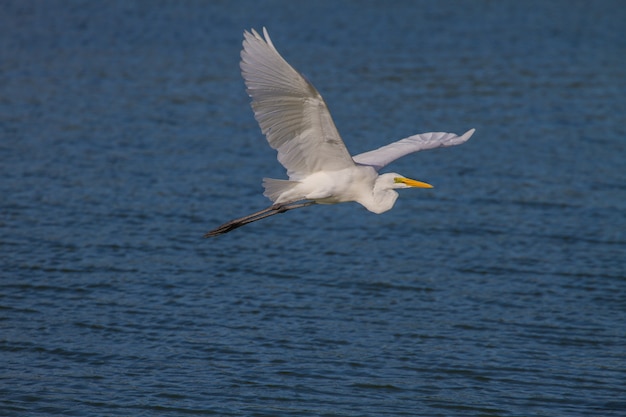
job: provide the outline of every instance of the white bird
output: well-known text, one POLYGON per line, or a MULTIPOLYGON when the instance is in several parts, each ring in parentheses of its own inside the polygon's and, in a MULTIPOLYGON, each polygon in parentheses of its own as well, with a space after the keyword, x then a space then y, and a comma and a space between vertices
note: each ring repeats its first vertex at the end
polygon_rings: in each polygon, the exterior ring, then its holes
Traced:
POLYGON ((354 201, 359 203, 371 212, 379 214, 391 209, 398 196, 396 189, 416 187, 421 188, 433 188, 429 184, 407 178, 397 173, 378 174, 379 170, 391 162, 407 154, 423 150, 462 144, 471 137, 476 129, 471 129, 461 136, 452 133, 434 132, 414 135, 374 150, 351 157, 337 130, 324 100, 315 87, 286 61, 275 48, 265 28, 263 37, 253 29, 249 32, 245 31, 240 65, 255 116, 271 147, 278 152, 278 160, 287 170, 288 180, 264 178, 264 193, 274 204, 265 209, 247 216, 230 221, 207 233, 203 237, 217 236, 252 222, 293 209, 316 204, 332 204, 354 201))

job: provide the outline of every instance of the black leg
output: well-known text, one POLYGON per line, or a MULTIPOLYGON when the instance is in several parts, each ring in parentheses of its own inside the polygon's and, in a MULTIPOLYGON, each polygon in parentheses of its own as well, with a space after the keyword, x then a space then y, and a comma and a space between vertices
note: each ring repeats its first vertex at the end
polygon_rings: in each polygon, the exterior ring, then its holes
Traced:
POLYGON ((217 228, 207 232, 204 236, 205 238, 220 235, 229 232, 246 224, 253 222, 294 209, 309 206, 316 203, 313 201, 306 201, 301 203, 298 202, 275 204, 265 209, 237 219, 235 219, 223 224, 217 228))

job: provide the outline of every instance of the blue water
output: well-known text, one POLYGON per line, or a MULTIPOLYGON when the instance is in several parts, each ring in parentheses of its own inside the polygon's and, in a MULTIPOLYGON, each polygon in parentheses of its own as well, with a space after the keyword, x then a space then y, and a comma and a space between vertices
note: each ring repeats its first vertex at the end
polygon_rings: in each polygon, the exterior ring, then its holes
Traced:
POLYGON ((513 1, 301 2, 13 1, 0 3, 0 361, 0 415, 122 416, 188 415, 261 416, 624 416, 626 405, 626 7, 622 1, 513 1), (243 29, 267 26, 278 49, 320 89, 351 152, 356 154, 418 132, 478 130, 466 145, 421 153, 398 160, 389 169, 436 185, 433 190, 404 190, 393 210, 377 217, 356 204, 310 207, 252 224, 215 239, 202 239, 202 234, 223 222, 268 206, 260 185, 262 176, 285 178, 253 118, 238 67, 243 29))

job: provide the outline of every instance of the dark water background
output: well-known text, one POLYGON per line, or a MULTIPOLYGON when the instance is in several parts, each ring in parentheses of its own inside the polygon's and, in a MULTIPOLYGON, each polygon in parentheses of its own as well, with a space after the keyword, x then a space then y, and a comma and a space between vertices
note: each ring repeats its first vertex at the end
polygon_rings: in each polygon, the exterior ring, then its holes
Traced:
POLYGON ((398 416, 626 416, 626 4, 621 1, 353 1, 215 1, 4 1, 0 3, 0 356, 0 415, 398 416), (262 176, 285 176, 253 119, 238 68, 243 29, 267 26, 279 51, 314 82, 326 99, 349 149, 355 154, 417 132, 478 130, 470 142, 460 147, 417 154, 397 161, 390 169, 435 184, 435 190, 405 190, 392 211, 377 217, 355 204, 307 208, 260 222, 213 240, 201 239, 203 233, 224 221, 267 206, 260 184, 262 176))

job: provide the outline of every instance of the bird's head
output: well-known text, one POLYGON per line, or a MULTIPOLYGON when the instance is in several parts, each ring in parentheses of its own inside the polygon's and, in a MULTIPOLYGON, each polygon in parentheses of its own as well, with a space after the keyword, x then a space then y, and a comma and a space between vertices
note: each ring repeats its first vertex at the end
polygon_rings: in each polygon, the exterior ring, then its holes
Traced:
POLYGON ((375 182, 371 201, 367 200, 356 200, 369 210, 375 213, 379 214, 392 208, 399 194, 394 189, 409 188, 433 188, 432 185, 404 177, 396 173, 387 173, 379 176, 375 182))

